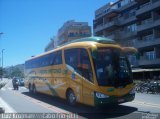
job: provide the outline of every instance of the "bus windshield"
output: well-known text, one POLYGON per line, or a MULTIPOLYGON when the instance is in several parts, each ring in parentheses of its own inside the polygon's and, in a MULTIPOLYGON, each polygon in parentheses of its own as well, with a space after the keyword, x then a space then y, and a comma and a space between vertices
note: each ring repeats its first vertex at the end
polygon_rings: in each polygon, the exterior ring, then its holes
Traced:
POLYGON ((96 58, 93 59, 95 67, 96 74, 98 83, 100 86, 111 86, 118 87, 125 86, 133 82, 132 80, 132 76, 130 67, 129 62, 127 58, 124 54, 120 49, 106 48, 98 48, 97 50, 97 54, 96 58))

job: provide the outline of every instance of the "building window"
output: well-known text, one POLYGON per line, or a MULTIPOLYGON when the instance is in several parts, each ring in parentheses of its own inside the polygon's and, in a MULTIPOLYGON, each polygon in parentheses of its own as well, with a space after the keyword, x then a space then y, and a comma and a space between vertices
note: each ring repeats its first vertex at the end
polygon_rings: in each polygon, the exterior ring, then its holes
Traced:
POLYGON ((136 24, 131 24, 133 25, 126 26, 124 29, 126 30, 124 31, 131 32, 137 31, 137 27, 136 24))
POLYGON ((142 8, 151 4, 151 2, 148 2, 144 4, 139 7, 142 8))
POLYGON ((136 55, 128 55, 128 58, 131 64, 132 64, 137 61, 136 55))
POLYGON ((152 60, 156 59, 156 55, 155 51, 149 51, 151 52, 147 52, 146 51, 145 56, 147 60, 152 60))
POLYGON ((135 0, 122 0, 121 5, 123 6, 128 4, 132 2, 133 1, 135 0))
POLYGON ((152 18, 148 18, 150 19, 146 19, 142 21, 141 22, 142 25, 151 23, 152 22, 152 18))
POLYGON ((147 41, 153 40, 153 35, 152 34, 150 35, 144 36, 143 35, 142 40, 147 41))
POLYGON ((132 40, 128 40, 127 45, 128 46, 134 46, 136 42, 136 39, 130 39, 132 40))
POLYGON ((121 6, 121 2, 119 2, 117 6, 118 6, 119 9, 121 6))
POLYGON ((118 7, 118 5, 116 4, 110 7, 112 8, 109 9, 113 10, 111 9, 117 9, 118 7))

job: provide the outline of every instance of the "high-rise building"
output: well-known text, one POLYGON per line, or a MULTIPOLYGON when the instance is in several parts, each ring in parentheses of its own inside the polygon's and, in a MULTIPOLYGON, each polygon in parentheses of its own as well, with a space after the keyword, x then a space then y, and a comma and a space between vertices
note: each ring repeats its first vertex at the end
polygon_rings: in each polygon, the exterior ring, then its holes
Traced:
POLYGON ((117 41, 119 43, 124 46, 132 46, 138 49, 138 50, 140 54, 140 59, 138 59, 134 56, 129 56, 129 58, 131 62, 135 67, 150 68, 160 68, 160 0, 118 0, 117 2, 113 3, 109 3, 103 6, 97 10, 95 12, 95 18, 93 22, 93 27, 94 35, 97 36, 101 36, 110 38, 117 41))
POLYGON ((58 46, 63 44, 72 40, 86 37, 90 37, 91 35, 91 27, 90 25, 89 27, 87 22, 75 22, 74 20, 70 20, 70 21, 65 22, 62 27, 58 30, 57 36, 51 40, 47 46, 46 45, 45 51, 48 51, 53 49, 58 46))
POLYGON ((86 22, 76 22, 73 20, 71 20, 64 23, 64 24, 58 31, 57 38, 58 36, 58 45, 60 45, 66 42, 76 39, 86 37, 90 37, 91 35, 91 27, 87 25, 89 24, 86 22))

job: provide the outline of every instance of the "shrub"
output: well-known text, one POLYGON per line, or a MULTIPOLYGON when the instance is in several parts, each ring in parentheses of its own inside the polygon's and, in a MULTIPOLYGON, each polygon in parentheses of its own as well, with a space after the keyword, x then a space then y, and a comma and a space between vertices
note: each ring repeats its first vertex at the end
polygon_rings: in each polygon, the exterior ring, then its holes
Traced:
POLYGON ((5 86, 6 83, 0 83, 0 89, 5 86))

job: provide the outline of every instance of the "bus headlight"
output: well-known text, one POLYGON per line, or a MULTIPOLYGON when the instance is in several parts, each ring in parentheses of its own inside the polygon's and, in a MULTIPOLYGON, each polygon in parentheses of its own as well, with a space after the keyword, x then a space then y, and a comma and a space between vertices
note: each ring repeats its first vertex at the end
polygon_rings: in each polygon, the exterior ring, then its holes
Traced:
POLYGON ((105 94, 98 92, 96 92, 96 97, 99 98, 109 98, 109 96, 105 94))

